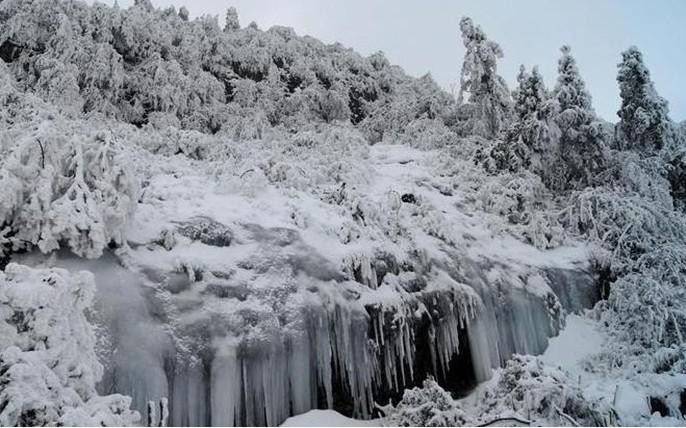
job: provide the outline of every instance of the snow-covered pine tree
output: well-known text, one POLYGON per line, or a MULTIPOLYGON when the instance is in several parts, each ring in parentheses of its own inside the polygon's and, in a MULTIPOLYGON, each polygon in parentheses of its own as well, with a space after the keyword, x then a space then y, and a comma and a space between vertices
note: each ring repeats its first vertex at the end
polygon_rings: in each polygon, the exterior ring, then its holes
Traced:
POLYGON ((558 179, 548 183, 554 189, 582 188, 590 184, 593 178, 605 165, 604 144, 602 137, 601 126, 592 107, 592 99, 579 72, 575 59, 571 54, 570 46, 561 46, 562 57, 558 60, 558 76, 556 85, 553 93, 559 107, 559 112, 556 116, 555 120, 560 131, 559 146, 560 159, 557 166, 560 170, 556 175, 558 179))
POLYGON ((238 14, 236 8, 232 6, 227 9, 226 19, 225 21, 224 32, 228 32, 235 31, 240 29, 240 24, 238 14))
POLYGON ((620 109, 617 113, 620 119, 616 129, 617 146, 621 149, 636 150, 644 152, 656 152, 669 144, 674 132, 673 125, 669 117, 667 101, 658 95, 653 83, 648 68, 644 65, 642 53, 633 45, 622 53, 622 60, 618 65, 619 70, 617 78, 620 90, 620 96, 622 101, 620 109))
POLYGON ((502 48, 495 42, 489 40, 483 30, 468 17, 463 17, 460 22, 460 28, 464 45, 466 50, 461 73, 459 98, 461 102, 465 102, 470 106, 471 114, 469 127, 471 133, 488 138, 495 138, 508 121, 510 114, 511 103, 510 94, 504 79, 497 74, 497 60, 503 56, 502 48))
POLYGON ((556 151, 554 145, 557 132, 552 117, 556 110, 555 104, 550 98, 544 84, 543 78, 536 67, 528 74, 522 64, 518 78, 519 87, 513 92, 513 123, 506 133, 505 144, 513 149, 517 159, 510 159, 519 165, 545 177, 545 165, 554 155, 556 151))

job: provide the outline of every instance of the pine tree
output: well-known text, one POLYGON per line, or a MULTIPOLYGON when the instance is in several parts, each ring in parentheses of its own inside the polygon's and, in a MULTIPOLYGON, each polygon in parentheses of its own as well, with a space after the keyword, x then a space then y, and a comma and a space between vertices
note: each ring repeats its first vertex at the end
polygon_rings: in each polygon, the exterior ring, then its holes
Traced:
POLYGON ((543 79, 537 67, 533 68, 530 75, 522 65, 518 77, 519 87, 513 92, 515 124, 514 131, 533 152, 542 152, 550 139, 550 119, 556 107, 548 95, 543 79))
POLYGON ((518 78, 519 87, 513 92, 513 123, 506 133, 505 141, 498 143, 491 152, 497 170, 503 170, 516 171, 523 167, 530 170, 544 176, 544 158, 548 157, 555 152, 552 145, 556 131, 551 119, 555 111, 555 104, 550 100, 541 75, 535 66, 530 74, 525 69, 522 64, 518 78))
POLYGON ((488 39, 480 27, 474 24, 470 18, 464 16, 460 22, 460 28, 466 51, 461 74, 460 101, 464 101, 466 94, 466 102, 474 107, 473 116, 472 133, 488 138, 495 138, 508 120, 511 103, 509 91, 503 78, 497 74, 497 60, 503 56, 502 50, 498 44, 488 39))
POLYGON ((632 46, 622 54, 622 61, 618 66, 619 70, 617 80, 619 84, 622 102, 621 107, 617 114, 620 118, 617 128, 617 143, 621 149, 648 152, 657 151, 668 145, 673 132, 672 125, 668 115, 668 102, 658 95, 655 89, 648 70, 644 63, 642 54, 636 47, 632 46))
POLYGON ((226 19, 225 23, 224 32, 230 32, 235 31, 240 29, 240 25, 237 11, 236 11, 235 7, 229 7, 227 11, 226 19))
POLYGON ((555 121, 560 130, 560 161, 558 167, 561 173, 555 183, 550 183, 552 187, 562 189, 584 187, 590 184, 593 178, 603 167, 605 163, 602 137, 599 128, 598 120, 592 106, 592 99, 578 70, 575 59, 571 54, 570 46, 561 47, 562 56, 558 62, 558 77, 554 92, 554 96, 559 106, 559 112, 556 116, 555 121))

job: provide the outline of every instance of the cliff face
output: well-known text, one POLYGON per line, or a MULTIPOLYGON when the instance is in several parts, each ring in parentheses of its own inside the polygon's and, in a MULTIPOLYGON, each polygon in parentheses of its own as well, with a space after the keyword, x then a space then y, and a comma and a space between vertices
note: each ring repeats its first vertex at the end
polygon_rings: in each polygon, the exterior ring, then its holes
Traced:
POLYGON ((148 182, 129 233, 129 247, 90 262, 60 252, 55 263, 77 270, 92 270, 98 286, 96 320, 102 331, 101 352, 107 370, 99 388, 132 396, 133 407, 146 417, 148 403, 168 398, 170 425, 277 425, 290 416, 324 406, 358 418, 370 418, 376 403, 399 398, 405 389, 420 384, 429 374, 457 394, 465 394, 515 353, 538 354, 546 349, 548 337, 558 332, 567 311, 575 311, 594 303, 595 284, 587 269, 583 248, 565 247, 548 253, 507 237, 492 236, 483 221, 464 215, 455 203, 465 195, 440 193, 440 184, 428 173, 439 154, 402 147, 377 145, 368 150, 353 167, 358 178, 366 170, 366 178, 356 183, 354 193, 365 196, 355 203, 355 218, 339 198, 323 201, 306 192, 281 188, 243 175, 244 185, 235 185, 236 176, 210 177, 195 162, 177 156, 148 182))

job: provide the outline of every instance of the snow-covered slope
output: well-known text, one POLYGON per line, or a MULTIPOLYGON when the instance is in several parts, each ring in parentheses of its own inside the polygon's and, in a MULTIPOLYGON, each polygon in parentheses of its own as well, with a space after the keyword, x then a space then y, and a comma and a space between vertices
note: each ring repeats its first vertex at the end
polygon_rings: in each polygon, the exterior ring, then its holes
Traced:
POLYGON ((441 152, 422 151, 404 146, 375 145, 362 156, 338 161, 354 161, 350 174, 355 183, 343 198, 357 197, 352 212, 342 200, 317 198, 312 192, 276 186, 254 174, 212 173, 212 166, 179 156, 145 160, 141 165, 157 169, 139 172, 149 176, 128 234, 129 247, 103 259, 87 263, 61 253, 46 263, 93 271, 99 288, 100 318, 111 352, 102 352, 108 371, 100 388, 132 395, 135 408, 145 415, 147 403, 169 397, 171 424, 278 424, 288 417, 320 406, 337 408, 359 417, 370 417, 375 401, 386 399, 430 375, 465 389, 486 378, 513 353, 540 353, 559 327, 563 309, 549 282, 561 288, 586 286, 582 293, 593 294, 593 280, 585 274, 587 255, 582 245, 543 251, 506 236, 492 233, 483 219, 461 212, 465 194, 445 191, 447 185, 432 173, 441 152))

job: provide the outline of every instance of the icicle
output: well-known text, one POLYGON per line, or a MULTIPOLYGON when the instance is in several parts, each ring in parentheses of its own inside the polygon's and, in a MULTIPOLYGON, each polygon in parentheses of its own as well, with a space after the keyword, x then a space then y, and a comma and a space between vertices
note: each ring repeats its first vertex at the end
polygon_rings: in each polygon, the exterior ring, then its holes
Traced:
POLYGON ((367 254, 352 254, 344 259, 344 264, 349 267, 356 281, 365 285, 372 289, 378 289, 378 282, 376 270, 372 262, 372 258, 367 254))
POLYGON ((168 422, 168 418, 169 414, 168 409, 168 402, 166 397, 162 397, 159 402, 153 401, 149 401, 147 405, 147 427, 166 427, 168 422))
POLYGON ((168 403, 168 399, 166 397, 162 397, 160 401, 160 415, 161 415, 158 427, 167 427, 168 425, 169 411, 168 403))
POLYGON ((147 405, 147 411, 148 415, 147 420, 147 426, 150 427, 156 427, 159 425, 159 421, 157 413, 157 407, 154 401, 149 401, 147 405))
POLYGON ((217 354, 212 361, 210 375, 211 381, 210 385, 211 425, 216 426, 235 426, 240 424, 241 418, 241 378, 239 370, 239 365, 236 356, 235 348, 228 348, 217 354))

